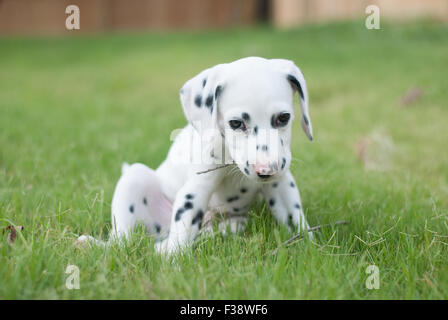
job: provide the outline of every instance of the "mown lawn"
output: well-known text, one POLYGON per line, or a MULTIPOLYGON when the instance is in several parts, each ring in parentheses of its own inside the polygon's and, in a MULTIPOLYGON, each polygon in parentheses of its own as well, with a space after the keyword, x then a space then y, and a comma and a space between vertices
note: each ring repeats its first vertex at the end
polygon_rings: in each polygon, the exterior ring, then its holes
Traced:
POLYGON ((205 32, 88 36, 61 38, 0 39, 0 229, 0 299, 65 299, 114 298, 160 299, 183 298, 300 299, 405 299, 448 298, 448 26, 427 22, 399 25, 383 24, 381 30, 366 30, 363 21, 313 26, 287 31, 277 31, 266 27, 205 32), (137 231, 131 243, 123 247, 76 249, 73 244, 78 235, 87 233, 106 240, 110 227, 110 203, 122 162, 141 162, 156 168, 165 157, 170 145, 169 132, 186 125, 177 92, 185 81, 206 67, 250 55, 292 59, 300 66, 307 79, 310 92, 310 110, 315 132, 315 142, 309 143, 297 123, 292 146, 295 159, 292 168, 302 195, 304 207, 311 226, 347 219, 348 225, 324 229, 316 234, 314 242, 303 240, 281 249, 273 257, 272 251, 292 234, 274 222, 263 203, 252 207, 248 229, 241 236, 198 239, 196 247, 171 263, 154 253, 152 240, 137 231), (80 270, 80 290, 67 290, 66 285, 66 265, 77 265, 80 270), (365 285, 368 265, 379 266, 381 288, 369 291, 365 285), (11 224, 24 227, 12 245, 7 242, 8 232, 5 228, 11 224), (422 94, 411 102, 402 104, 401 99, 411 88, 422 94), (362 161, 358 156, 363 149, 369 159, 362 161))

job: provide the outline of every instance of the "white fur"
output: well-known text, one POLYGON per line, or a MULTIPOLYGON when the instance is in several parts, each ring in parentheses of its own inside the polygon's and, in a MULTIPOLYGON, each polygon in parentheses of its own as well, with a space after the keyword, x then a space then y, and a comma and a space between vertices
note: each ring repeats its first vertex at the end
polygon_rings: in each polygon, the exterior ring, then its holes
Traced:
MULTIPOLYGON (((250 57, 227 64, 218 65, 204 71, 185 83, 181 91, 182 107, 189 123, 176 138, 165 161, 154 171, 142 164, 123 165, 121 177, 117 184, 112 201, 112 239, 129 235, 136 223, 141 223, 160 241, 155 245, 158 251, 170 254, 191 244, 199 232, 201 223, 204 231, 211 231, 213 218, 225 213, 224 222, 220 224, 221 231, 228 222, 231 232, 243 230, 245 223, 245 215, 256 195, 261 193, 268 204, 274 199, 274 205, 269 207, 276 219, 283 224, 291 223, 300 230, 308 228, 301 205, 300 195, 289 169, 291 161, 290 143, 292 124, 295 115, 293 101, 294 91, 300 91, 287 76, 296 78, 304 95, 301 99, 301 125, 307 136, 312 140, 311 120, 308 111, 308 92, 303 75, 293 62, 280 59, 269 60, 255 57, 250 57), (229 121, 240 117, 245 112, 251 117, 246 124, 247 131, 233 130, 229 127, 229 121), (272 129, 271 117, 285 111, 291 115, 288 125, 272 129), (277 134, 275 141, 264 141, 262 133, 272 130, 277 134), (211 170, 223 163, 232 162, 236 164, 216 170, 211 170), (273 175, 267 180, 259 178, 260 172, 273 175), (248 147, 256 154, 256 160, 249 159, 248 147), (203 138, 203 143, 192 143, 195 136, 203 138), (200 108, 195 101, 199 95, 202 101, 200 108), (208 97, 212 97, 208 106, 204 103, 208 97), (203 216, 197 215, 202 210, 203 216), (255 135, 255 125, 258 131, 255 135)), ((95 242, 93 238, 84 236, 78 240, 95 242)))

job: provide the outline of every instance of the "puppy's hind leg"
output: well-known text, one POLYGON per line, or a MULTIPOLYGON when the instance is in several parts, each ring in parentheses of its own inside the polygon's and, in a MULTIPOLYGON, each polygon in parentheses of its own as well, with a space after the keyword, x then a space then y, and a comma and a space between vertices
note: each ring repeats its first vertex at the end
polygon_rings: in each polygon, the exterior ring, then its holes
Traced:
POLYGON ((146 227, 147 233, 152 234, 158 239, 162 238, 168 233, 170 224, 171 214, 171 204, 162 193, 161 189, 160 180, 155 171, 144 165, 139 163, 131 165, 124 165, 122 171, 122 176, 117 184, 112 201, 112 232, 111 237, 123 238, 123 236, 128 237, 138 223, 142 224, 146 227))
POLYGON ((109 241, 105 243, 88 236, 82 236, 77 240, 87 242, 94 245, 104 245, 112 241, 121 241, 128 238, 137 224, 144 224, 148 234, 152 234, 157 240, 161 239, 167 235, 169 230, 171 214, 171 204, 162 193, 159 179, 155 171, 144 165, 139 163, 130 165, 124 164, 122 168, 122 174, 116 186, 113 197, 112 204, 112 229, 109 241))

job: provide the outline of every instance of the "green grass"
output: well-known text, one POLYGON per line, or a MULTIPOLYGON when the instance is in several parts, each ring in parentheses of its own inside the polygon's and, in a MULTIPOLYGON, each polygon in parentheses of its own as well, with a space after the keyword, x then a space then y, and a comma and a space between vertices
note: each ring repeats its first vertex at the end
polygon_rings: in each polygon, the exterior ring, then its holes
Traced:
POLYGON ((381 31, 365 30, 363 21, 313 26, 287 31, 278 31, 265 27, 219 31, 148 35, 144 34, 22 39, 0 39, 0 228, 13 224, 25 226, 12 246, 7 243, 7 232, 0 232, 0 298, 62 299, 109 298, 168 299, 172 298, 311 299, 405 299, 448 298, 448 33, 448 26, 427 22, 401 25, 383 24, 381 31), (247 232, 238 236, 200 239, 194 249, 177 258, 174 264, 154 254, 152 240, 138 231, 127 246, 84 250, 75 248, 73 242, 79 234, 87 234, 106 239, 110 228, 110 203, 122 162, 142 162, 154 168, 164 159, 170 146, 169 133, 185 125, 177 93, 185 81, 206 67, 250 55, 292 59, 299 65, 307 78, 310 95, 310 110, 315 132, 315 142, 309 143, 296 123, 292 148, 295 159, 291 169, 299 185, 310 226, 346 219, 351 224, 319 231, 314 242, 304 240, 282 249, 273 257, 270 252, 291 235, 274 221, 263 204, 252 208, 247 232), (393 150, 384 169, 367 171, 354 150, 355 142, 377 131, 393 140, 393 150), (66 266, 75 263, 80 269, 80 290, 66 290, 66 266), (373 263, 380 269, 380 290, 366 290, 366 267, 373 263), (424 92, 420 100, 406 107, 400 107, 399 100, 410 87, 419 87, 424 92))

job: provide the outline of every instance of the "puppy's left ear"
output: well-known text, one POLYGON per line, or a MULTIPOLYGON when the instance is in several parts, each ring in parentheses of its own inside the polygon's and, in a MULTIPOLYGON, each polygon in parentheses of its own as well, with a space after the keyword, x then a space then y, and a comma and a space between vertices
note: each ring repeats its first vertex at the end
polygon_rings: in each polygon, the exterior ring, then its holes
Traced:
POLYGON ((295 65, 293 61, 281 59, 272 59, 268 61, 273 65, 273 67, 283 73, 284 73, 285 77, 290 83, 294 90, 298 92, 300 100, 301 115, 301 125, 303 130, 311 142, 313 139, 313 132, 312 127, 311 120, 308 109, 308 93, 305 79, 300 69, 295 65))
POLYGON ((186 82, 180 91, 180 97, 184 113, 187 119, 200 134, 207 129, 217 129, 218 105, 218 98, 224 86, 223 77, 225 67, 224 63, 205 70, 186 82))

